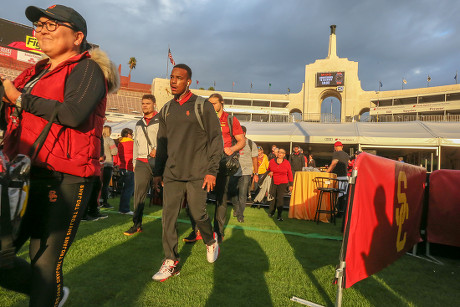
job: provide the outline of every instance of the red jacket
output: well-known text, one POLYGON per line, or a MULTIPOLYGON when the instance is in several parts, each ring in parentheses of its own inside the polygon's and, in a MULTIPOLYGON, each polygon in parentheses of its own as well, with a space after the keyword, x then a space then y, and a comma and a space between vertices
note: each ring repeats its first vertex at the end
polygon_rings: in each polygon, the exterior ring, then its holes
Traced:
POLYGON ((126 170, 133 171, 133 152, 134 140, 130 138, 126 137, 122 137, 118 145, 118 153, 116 161, 116 165, 118 165, 120 169, 124 169, 126 170))
MULTIPOLYGON (((106 95, 92 113, 78 128, 72 128, 53 123, 51 129, 41 150, 33 163, 34 165, 69 174, 82 177, 96 176, 100 174, 100 166, 99 159, 101 144, 102 129, 104 121, 106 102, 106 95)), ((28 155, 32 145, 48 121, 23 110, 19 125, 13 120, 9 119, 5 140, 4 151, 11 158, 19 153, 28 155)), ((45 75, 38 81, 31 92, 32 95, 63 102, 66 78, 77 64, 82 60, 91 57, 87 51, 67 60, 45 75)), ((14 80, 14 85, 20 91, 32 77, 47 64, 47 59, 26 70, 14 80)), ((11 106, 9 112, 11 114, 11 106)))
POLYGON ((291 166, 288 160, 284 159, 282 163, 280 164, 276 163, 277 158, 275 158, 271 160, 270 159, 269 164, 268 171, 273 172, 273 178, 272 176, 273 182, 276 186, 277 185, 285 183, 292 183, 293 181, 293 177, 292 173, 291 166))

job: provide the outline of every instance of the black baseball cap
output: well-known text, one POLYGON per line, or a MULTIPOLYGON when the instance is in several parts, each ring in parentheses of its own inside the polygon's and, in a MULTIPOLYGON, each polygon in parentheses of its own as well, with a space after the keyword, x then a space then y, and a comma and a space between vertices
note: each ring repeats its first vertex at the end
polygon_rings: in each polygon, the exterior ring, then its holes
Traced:
POLYGON ((28 19, 32 22, 37 22, 42 16, 47 17, 51 19, 63 22, 67 22, 71 24, 75 30, 83 32, 85 38, 87 34, 87 27, 85 19, 76 11, 72 8, 61 5, 52 5, 46 9, 42 9, 35 6, 30 6, 26 8, 25 14, 28 19))

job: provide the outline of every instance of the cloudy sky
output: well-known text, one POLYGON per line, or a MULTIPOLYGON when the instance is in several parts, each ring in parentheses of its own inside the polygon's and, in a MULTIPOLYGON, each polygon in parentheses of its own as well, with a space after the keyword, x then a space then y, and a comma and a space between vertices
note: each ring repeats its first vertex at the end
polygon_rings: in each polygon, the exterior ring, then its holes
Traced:
MULTIPOLYGON (((305 65, 326 57, 331 24, 337 24, 337 53, 339 57, 359 62, 359 77, 364 90, 377 90, 380 79, 384 90, 401 89, 402 77, 408 81, 404 88, 427 87, 427 74, 431 77, 430 86, 453 84, 456 70, 460 71, 460 17, 460 3, 456 0, 431 1, 423 0, 361 0, 328 0, 289 0, 283 1, 263 0, 89 0, 69 1, 63 0, 58 3, 71 6, 84 16, 88 24, 88 40, 101 46, 117 65, 122 64, 122 74, 127 76, 129 69, 127 64, 130 57, 137 58, 137 67, 132 73, 132 82, 151 83, 154 77, 165 77, 167 72, 167 53, 169 45, 176 63, 186 63, 193 69, 193 89, 199 79, 199 87, 207 88, 215 83, 217 90, 231 91, 233 81, 237 92, 249 92, 251 81, 255 93, 286 93, 289 87, 292 93, 300 91, 304 77, 305 65)), ((24 14, 25 7, 32 4, 44 8, 56 3, 45 1, 29 1, 15 0, 3 5, 0 17, 13 21, 30 25, 24 14)))

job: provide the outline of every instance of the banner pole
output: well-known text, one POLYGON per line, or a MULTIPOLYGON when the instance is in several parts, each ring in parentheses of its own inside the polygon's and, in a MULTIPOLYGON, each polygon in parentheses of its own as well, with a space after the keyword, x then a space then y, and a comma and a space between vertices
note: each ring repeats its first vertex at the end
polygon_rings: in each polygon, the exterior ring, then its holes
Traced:
POLYGON ((337 282, 337 291, 335 307, 341 307, 342 305, 343 292, 345 273, 346 263, 345 261, 350 228, 350 222, 353 206, 354 197, 355 191, 355 186, 356 180, 358 173, 357 169, 353 169, 351 177, 349 179, 349 184, 351 187, 349 190, 350 192, 348 200, 348 207, 346 213, 346 226, 343 237, 342 244, 340 252, 339 260, 339 264, 336 270, 335 279, 337 282))

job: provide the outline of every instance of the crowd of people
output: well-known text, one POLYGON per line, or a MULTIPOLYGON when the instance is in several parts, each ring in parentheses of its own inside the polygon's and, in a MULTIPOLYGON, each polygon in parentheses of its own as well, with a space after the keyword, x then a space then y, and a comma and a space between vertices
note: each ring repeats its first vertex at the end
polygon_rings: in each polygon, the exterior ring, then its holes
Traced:
MULTIPOLYGON (((62 5, 54 5, 46 9, 31 6, 26 9, 26 16, 33 23, 36 36, 42 50, 48 57, 25 71, 13 82, 0 75, 5 94, 7 128, 5 132, 3 152, 10 157, 20 154, 30 155, 33 150, 29 202, 17 238, 13 243, 16 253, 28 239, 31 263, 14 256, 8 266, 0 265, 0 286, 30 295, 30 306, 63 306, 69 294, 69 289, 63 286, 62 266, 66 254, 73 242, 81 220, 92 221, 108 217, 98 208, 114 208, 108 203, 111 181, 120 193, 118 213, 132 216, 132 226, 124 232, 127 237, 143 231, 142 220, 146 197, 149 192, 162 202, 162 237, 164 260, 152 278, 156 281, 163 281, 179 273, 180 261, 176 224, 180 210, 185 206, 193 228, 185 242, 203 241, 206 246, 206 259, 211 264, 218 259, 220 251, 219 245, 224 241, 228 198, 233 203, 233 215, 239 223, 245 223, 244 214, 248 198, 254 196, 254 203, 259 209, 262 202, 269 203, 268 216, 273 217, 277 211, 277 221, 281 222, 285 195, 291 192, 295 173, 309 167, 316 168, 316 162, 311 154, 305 155, 297 144, 288 159, 286 150, 274 145, 267 156, 262 147, 246 137, 247 130, 237 118, 224 111, 224 98, 216 92, 206 99, 191 93, 192 71, 186 64, 174 65, 170 75, 170 86, 173 97, 159 112, 155 111, 156 101, 153 95, 144 95, 141 100, 143 116, 135 125, 135 130, 125 128, 116 142, 110 138, 112 128, 104 125, 107 94, 117 89, 119 84, 117 71, 106 55, 97 48, 91 49, 86 40, 87 28, 85 19, 73 9, 62 5), (209 217, 206 208, 211 191, 215 196, 214 218, 209 217), (37 139, 42 143, 36 149, 33 145, 37 139), (118 180, 113 176, 116 170, 118 180), (132 211, 131 199, 134 195, 132 211)), ((339 178, 347 175, 348 155, 342 151, 343 145, 338 141, 328 172, 335 172, 339 178)))

